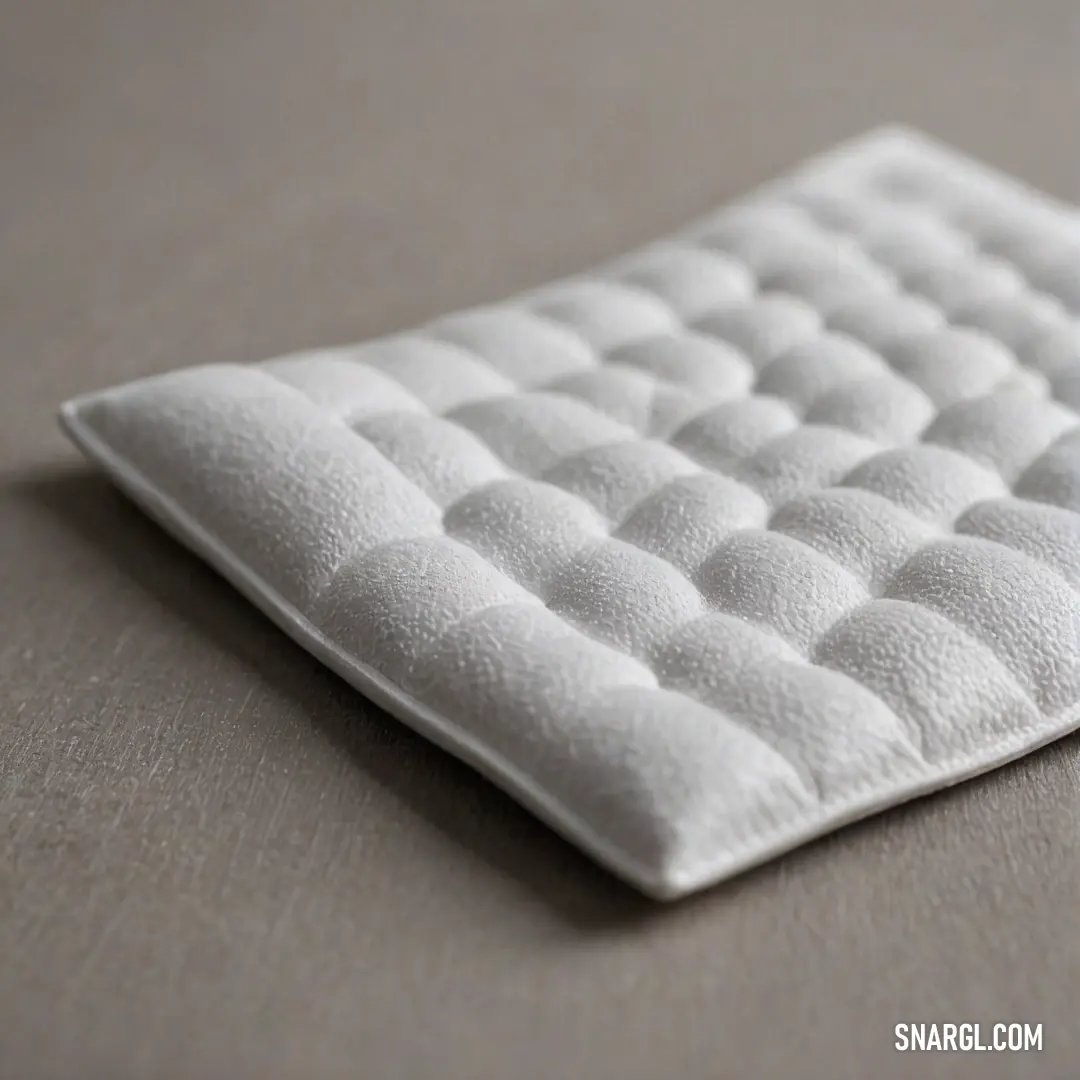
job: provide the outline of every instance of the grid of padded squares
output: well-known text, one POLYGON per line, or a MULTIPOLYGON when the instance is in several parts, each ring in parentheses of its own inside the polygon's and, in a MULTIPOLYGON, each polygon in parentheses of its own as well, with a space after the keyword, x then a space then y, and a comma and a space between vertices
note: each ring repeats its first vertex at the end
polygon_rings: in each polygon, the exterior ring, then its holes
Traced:
POLYGON ((342 647, 509 762, 526 762, 535 781, 645 863, 747 845, 813 811, 945 762, 1080 707, 1080 222, 1074 216, 913 143, 843 159, 597 271, 364 346, 282 358, 250 369, 238 397, 260 402, 233 422, 278 429, 273 438, 298 440, 328 476, 306 505, 375 499, 381 519, 332 526, 333 552, 274 584, 342 647))

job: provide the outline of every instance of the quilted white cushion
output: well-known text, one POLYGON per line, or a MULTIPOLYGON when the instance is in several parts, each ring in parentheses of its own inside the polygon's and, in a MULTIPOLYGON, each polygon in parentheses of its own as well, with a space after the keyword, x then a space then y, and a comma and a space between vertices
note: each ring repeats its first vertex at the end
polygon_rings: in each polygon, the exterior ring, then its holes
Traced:
POLYGON ((213 366, 181 371, 67 403, 62 418, 73 439, 136 499, 319 658, 385 708, 474 765, 631 883, 660 898, 691 892, 868 813, 997 766, 1080 725, 1080 214, 914 134, 890 129, 847 145, 681 234, 581 276, 373 343, 290 356, 254 366, 213 366))

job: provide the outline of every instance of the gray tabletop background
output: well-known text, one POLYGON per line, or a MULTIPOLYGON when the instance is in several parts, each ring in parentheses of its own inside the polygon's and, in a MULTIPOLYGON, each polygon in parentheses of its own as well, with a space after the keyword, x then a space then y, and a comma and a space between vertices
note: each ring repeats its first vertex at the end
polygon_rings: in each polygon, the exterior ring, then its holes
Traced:
POLYGON ((310 345, 355 340, 546 280, 675 227, 835 141, 887 121, 911 122, 1061 196, 1080 200, 1080 8, 1067 0, 697 3, 632 0, 339 0, 1 0, 0 34, 0 1077, 9 1080, 365 1077, 410 1080, 824 1077, 1062 1077, 1080 1073, 1080 741, 1073 737, 985 778, 859 824, 688 902, 663 908, 636 897, 483 781, 378 711, 304 654, 81 463, 54 427, 55 405, 74 394, 190 363, 252 360, 310 345), (896 1022, 1041 1021, 1042 1055, 900 1055, 892 1047, 896 1022))

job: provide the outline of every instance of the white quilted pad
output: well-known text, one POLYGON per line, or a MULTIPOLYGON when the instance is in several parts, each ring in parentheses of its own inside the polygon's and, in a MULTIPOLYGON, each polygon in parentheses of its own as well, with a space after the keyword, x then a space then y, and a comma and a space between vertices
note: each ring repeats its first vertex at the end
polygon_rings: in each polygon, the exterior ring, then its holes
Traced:
POLYGON ((891 129, 847 145, 681 234, 581 276, 371 343, 294 355, 253 366, 205 366, 72 401, 62 411, 68 432, 123 488, 321 660, 386 709, 475 766, 620 875, 659 898, 691 892, 876 810, 987 770, 1080 726, 1080 214, 916 135, 891 129))

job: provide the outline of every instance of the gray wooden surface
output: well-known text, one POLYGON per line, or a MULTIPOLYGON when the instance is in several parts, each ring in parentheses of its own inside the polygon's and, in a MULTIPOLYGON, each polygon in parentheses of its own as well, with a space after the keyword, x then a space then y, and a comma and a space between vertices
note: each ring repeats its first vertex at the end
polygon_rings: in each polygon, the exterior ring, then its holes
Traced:
POLYGON ((1072 738, 987 778, 877 818, 674 908, 641 901, 471 773, 379 713, 301 652, 85 467, 54 429, 53 409, 64 396, 182 365, 259 358, 308 345, 353 340, 547 279, 674 227, 832 142, 884 121, 912 122, 1060 195, 1080 200, 1080 9, 1071 2, 715 2, 235 0, 0 0, 0 1078, 357 1078, 420 1080, 707 1077, 1068 1077, 1080 1067, 1080 1029, 1073 1016, 1080 977, 1080 745, 1072 738), (893 1051, 892 1025, 906 1020, 1043 1022, 1042 1055, 903 1055, 893 1051))

